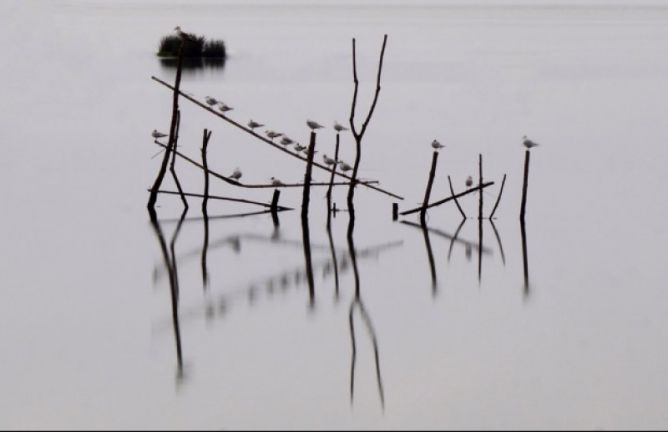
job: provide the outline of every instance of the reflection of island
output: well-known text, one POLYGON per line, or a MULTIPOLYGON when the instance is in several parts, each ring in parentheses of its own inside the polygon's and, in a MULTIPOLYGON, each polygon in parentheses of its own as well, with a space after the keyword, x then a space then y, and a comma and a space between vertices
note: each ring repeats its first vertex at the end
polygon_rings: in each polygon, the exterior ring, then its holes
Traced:
MULTIPOLYGON (((183 58, 182 69, 185 72, 194 72, 204 70, 209 70, 213 71, 218 70, 222 71, 226 62, 225 58, 183 58)), ((160 64, 163 69, 170 71, 177 68, 178 62, 178 58, 160 58, 160 64)))

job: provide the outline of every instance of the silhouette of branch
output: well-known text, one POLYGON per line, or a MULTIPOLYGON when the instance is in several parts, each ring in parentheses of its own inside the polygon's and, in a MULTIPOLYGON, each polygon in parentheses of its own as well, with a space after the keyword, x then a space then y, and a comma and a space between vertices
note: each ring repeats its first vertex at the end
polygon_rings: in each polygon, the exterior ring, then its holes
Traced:
MULTIPOLYGON (((248 134, 282 152, 300 160, 306 162, 306 158, 296 153, 291 152, 285 148, 262 136, 250 129, 222 114, 216 111, 210 107, 181 91, 178 93, 185 99, 206 110, 240 129, 248 134)), ((371 182, 357 182, 360 184, 383 194, 402 200, 405 198, 376 186, 371 182)), ((152 76, 151 79, 170 89, 174 90, 173 86, 156 77, 152 76)), ((334 170, 314 161, 313 165, 330 173, 334 170)), ((335 171, 335 175, 351 180, 353 178, 339 171, 335 171)))
POLYGON ((330 179, 330 181, 326 196, 327 202, 328 211, 327 216, 327 228, 329 229, 331 226, 331 217, 332 209, 331 200, 332 188, 334 181, 334 177, 336 169, 338 162, 339 151, 340 137, 340 133, 337 132, 336 137, 336 142, 334 158, 335 163, 334 164, 330 179))
MULTIPOLYGON (((214 195, 207 195, 206 197, 209 199, 237 202, 256 205, 268 208, 272 208, 272 204, 270 204, 259 202, 243 199, 226 197, 214 195)), ((194 197, 203 198, 206 196, 205 195, 194 193, 183 192, 182 194, 186 196, 190 196, 194 197)), ((181 194, 177 191, 158 190, 157 193, 168 194, 181 194)), ((278 210, 294 210, 291 208, 278 206, 278 210)))
MULTIPOLYGON (((457 207, 463 218, 466 219, 467 217, 465 213, 459 203, 456 197, 454 199, 454 200, 457 207)), ((453 196, 456 196, 455 195, 452 183, 450 176, 448 176, 449 187, 451 192, 451 195, 453 196)))
POLYGON ((423 205, 419 207, 405 211, 399 214, 403 216, 410 214, 420 212, 424 208, 426 209, 441 205, 447 202, 455 199, 469 194, 485 188, 490 186, 494 184, 494 182, 488 182, 476 187, 469 189, 465 191, 441 200, 432 203, 426 206, 423 205))
POLYGON ((458 239, 459 234, 465 223, 467 219, 465 217, 461 222, 451 239, 451 240, 448 252, 448 256, 447 258, 449 263, 451 256, 452 251, 455 243, 458 239))
POLYGON ((505 256, 502 243, 501 238, 495 225, 492 219, 490 217, 489 221, 492 227, 499 246, 501 256, 504 267, 506 263, 505 256))
POLYGON ((525 217, 526 205, 528 185, 529 168, 530 158, 530 151, 527 149, 525 153, 524 175, 523 182, 523 188, 521 205, 520 218, 521 221, 524 221, 525 217))
POLYGON ((429 202, 430 197, 434 178, 438 159, 438 150, 433 152, 432 162, 424 198, 422 210, 420 212, 420 220, 423 225, 426 224, 426 216, 427 206, 429 202))
POLYGON ((492 219, 500 202, 504 188, 505 183, 506 179, 506 174, 504 174, 498 197, 491 213, 489 217, 490 221, 492 219))

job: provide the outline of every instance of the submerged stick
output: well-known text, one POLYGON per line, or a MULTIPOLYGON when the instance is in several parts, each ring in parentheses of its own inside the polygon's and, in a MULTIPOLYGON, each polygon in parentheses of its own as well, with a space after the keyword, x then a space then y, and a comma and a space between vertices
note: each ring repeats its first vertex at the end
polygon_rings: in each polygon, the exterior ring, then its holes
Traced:
POLYGON ((437 292, 437 275, 435 266, 435 262, 432 248, 429 235, 429 231, 425 223, 421 223, 421 229, 423 233, 426 248, 427 252, 430 270, 432 286, 432 296, 435 297, 437 292))
POLYGON ((426 223, 426 212, 430 197, 437 164, 439 152, 434 150, 433 154, 431 167, 430 171, 424 199, 422 208, 420 211, 420 220, 423 225, 426 223))
MULTIPOLYGON (((529 272, 528 256, 527 245, 527 238, 526 233, 525 222, 523 219, 520 221, 521 227, 521 234, 522 248, 523 264, 524 298, 527 299, 530 293, 529 272)), ((528 149, 527 154, 528 156, 528 149)))
MULTIPOLYGON (((271 208, 271 204, 249 200, 237 198, 233 198, 221 196, 213 195, 208 195, 208 199, 211 199, 227 201, 243 203, 256 205, 268 208, 271 208)), ((174 194, 181 194, 177 191, 158 190, 157 193, 176 195, 174 194)), ((202 198, 205 196, 201 194, 184 192, 182 193, 187 196, 202 198)), ((293 210, 290 208, 281 206, 277 206, 278 210, 293 210)))
POLYGON ((207 207, 209 195, 209 173, 207 159, 207 149, 209 140, 211 135, 211 131, 204 129, 203 136, 203 142, 201 151, 202 157, 202 164, 204 175, 204 195, 202 203, 202 211, 205 212, 207 207))
MULTIPOLYGON (((465 220, 467 217, 465 213, 459 203, 457 199, 458 198, 454 198, 455 203, 460 213, 465 220)), ((448 176, 449 187, 451 192, 451 195, 455 195, 452 183, 450 176, 448 176)))
MULTIPOLYGON (((285 148, 262 136, 250 129, 222 114, 216 111, 210 107, 181 91, 179 91, 180 95, 185 99, 206 110, 240 129, 259 140, 283 152, 306 163, 306 158, 298 154, 291 152, 285 148)), ((397 199, 403 200, 405 198, 374 185, 378 182, 358 182, 356 183, 397 199)), ((158 78, 153 76, 150 78, 170 89, 174 90, 174 87, 158 78)), ((321 169, 331 173, 332 169, 314 161, 313 165, 321 169)), ((338 171, 334 174, 352 181, 351 177, 342 172, 338 171)), ((351 183, 344 183, 348 185, 351 183)))
POLYGON ((497 200, 491 213, 489 217, 490 221, 491 221, 500 202, 504 187, 506 179, 506 174, 504 174, 502 182, 497 200))
POLYGON ((410 210, 404 211, 399 214, 403 216, 421 211, 424 208, 431 208, 443 204, 452 200, 469 194, 485 188, 490 186, 494 184, 494 182, 488 182, 476 187, 469 189, 465 191, 441 200, 432 203, 426 206, 421 206, 410 210))
POLYGON ((530 155, 530 151, 527 149, 525 153, 524 175, 523 184, 523 188, 521 205, 520 218, 521 221, 524 221, 525 217, 526 204, 528 184, 529 169, 530 155))
POLYGON ((180 92, 179 90, 181 78, 183 54, 183 41, 179 48, 177 68, 174 86, 172 87, 173 91, 173 99, 172 114, 168 144, 160 169, 152 187, 147 206, 148 209, 154 209, 157 198, 157 192, 161 185, 165 175, 167 167, 167 165, 171 155, 171 151, 175 149, 174 142, 174 136, 178 112, 178 99, 180 92))
POLYGON ((336 137, 336 141, 334 159, 335 162, 331 174, 328 190, 326 195, 328 211, 327 214, 327 227, 330 228, 331 224, 332 202, 331 204, 332 187, 334 182, 334 178, 338 161, 339 150, 340 138, 340 133, 337 132, 336 137))
MULTIPOLYGON (((481 188, 479 191, 479 208, 478 219, 482 219, 483 217, 483 191, 481 188)), ((482 160, 482 154, 479 154, 479 185, 483 184, 482 160)))

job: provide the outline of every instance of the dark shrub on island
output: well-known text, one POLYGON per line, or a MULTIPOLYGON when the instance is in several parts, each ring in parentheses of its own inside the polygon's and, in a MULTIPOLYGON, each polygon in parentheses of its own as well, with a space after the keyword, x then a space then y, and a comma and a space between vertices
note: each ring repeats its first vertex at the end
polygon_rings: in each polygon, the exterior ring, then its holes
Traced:
MULTIPOLYGON (((184 58, 225 58, 226 54, 225 43, 221 40, 207 40, 205 37, 192 34, 188 34, 190 40, 185 39, 183 54, 184 58)), ((160 57, 177 57, 179 48, 182 41, 181 38, 175 35, 170 35, 162 38, 160 42, 159 49, 157 55, 160 57)))

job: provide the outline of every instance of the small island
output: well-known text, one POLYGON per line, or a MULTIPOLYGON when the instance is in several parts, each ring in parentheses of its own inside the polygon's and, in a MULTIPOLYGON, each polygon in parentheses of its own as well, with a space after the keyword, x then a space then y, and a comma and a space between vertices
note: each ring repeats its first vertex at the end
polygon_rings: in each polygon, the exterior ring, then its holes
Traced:
MULTIPOLYGON (((224 60, 226 57, 226 50, 225 43, 221 40, 207 40, 204 36, 200 36, 193 34, 188 34, 188 39, 183 40, 183 58, 200 59, 215 59, 224 60)), ((183 39, 176 35, 169 35, 163 37, 160 42, 157 56, 163 58, 174 58, 178 57, 179 49, 183 39)))

